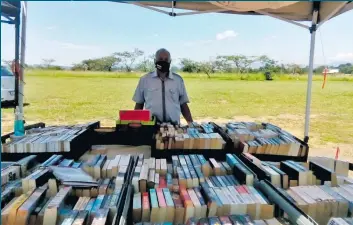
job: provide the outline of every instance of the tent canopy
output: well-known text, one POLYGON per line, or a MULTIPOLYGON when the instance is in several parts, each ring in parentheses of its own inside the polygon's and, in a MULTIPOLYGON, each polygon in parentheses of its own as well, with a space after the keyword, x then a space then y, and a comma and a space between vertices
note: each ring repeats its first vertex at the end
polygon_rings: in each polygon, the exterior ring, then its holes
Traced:
POLYGON ((19 15, 20 10, 21 6, 21 2, 19 1, 1 1, 1 16, 8 17, 15 17, 19 15))
POLYGON ((228 1, 203 1, 199 2, 169 1, 157 1, 153 2, 145 1, 139 1, 135 2, 129 1, 128 3, 137 5, 167 14, 171 16, 191 15, 194 14, 215 12, 216 13, 238 14, 243 15, 267 15, 285 20, 294 21, 313 21, 313 11, 317 9, 318 13, 317 23, 324 22, 345 12, 353 9, 353 1, 333 1, 329 2, 309 1, 260 1, 256 2, 228 1), (165 8, 190 10, 195 11, 190 13, 180 13, 168 12, 158 9, 160 7, 165 8))
POLYGON ((197 1, 190 2, 178 1, 161 2, 135 1, 123 2, 132 4, 172 16, 192 15, 206 13, 222 13, 244 15, 265 15, 285 21, 307 29, 310 33, 311 37, 310 42, 309 67, 306 102, 305 115, 304 141, 308 143, 309 137, 310 109, 311 102, 313 69, 314 58, 315 38, 316 30, 325 22, 343 13, 353 9, 353 1, 333 1, 329 2, 311 1, 261 1, 253 2, 231 1, 197 1), (192 10, 189 12, 175 13, 174 9, 192 10), (171 8, 169 12, 160 8, 171 8), (309 26, 300 22, 310 22, 309 26))

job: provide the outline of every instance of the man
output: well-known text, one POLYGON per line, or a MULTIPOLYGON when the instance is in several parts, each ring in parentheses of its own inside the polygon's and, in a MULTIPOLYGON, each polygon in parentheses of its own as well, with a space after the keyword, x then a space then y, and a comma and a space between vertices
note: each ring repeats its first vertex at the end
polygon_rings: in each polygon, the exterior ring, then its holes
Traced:
POLYGON ((133 101, 136 103, 135 110, 144 108, 151 111, 152 115, 154 115, 159 122, 170 122, 176 124, 180 124, 180 115, 181 113, 188 123, 192 123, 193 121, 190 110, 188 106, 189 100, 182 77, 179 75, 170 71, 171 55, 166 49, 161 49, 156 52, 154 61, 156 69, 156 71, 147 74, 141 77, 133 97, 133 101))

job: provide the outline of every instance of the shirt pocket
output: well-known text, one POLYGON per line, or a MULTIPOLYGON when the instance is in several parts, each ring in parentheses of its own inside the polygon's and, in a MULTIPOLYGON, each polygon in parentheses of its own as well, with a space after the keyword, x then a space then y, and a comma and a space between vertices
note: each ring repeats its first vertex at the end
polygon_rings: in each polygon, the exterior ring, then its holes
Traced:
POLYGON ((169 95, 170 98, 173 102, 178 103, 179 101, 179 97, 178 90, 176 89, 169 89, 166 94, 169 95))
POLYGON ((158 88, 147 88, 145 93, 145 97, 146 101, 152 101, 157 99, 155 98, 157 98, 160 91, 160 89, 158 88))

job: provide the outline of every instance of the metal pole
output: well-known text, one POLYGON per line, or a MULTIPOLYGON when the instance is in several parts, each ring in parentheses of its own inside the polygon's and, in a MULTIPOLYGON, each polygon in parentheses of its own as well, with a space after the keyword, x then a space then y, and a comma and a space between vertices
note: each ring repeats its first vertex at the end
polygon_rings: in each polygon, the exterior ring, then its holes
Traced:
POLYGON ((23 110, 24 100, 23 102, 24 96, 24 81, 25 63, 26 43, 26 35, 27 15, 27 3, 28 2, 24 1, 21 8, 22 8, 22 21, 21 40, 21 51, 20 62, 21 62, 20 66, 21 76, 19 82, 19 95, 18 100, 19 110, 22 116, 25 114, 23 114, 23 110))
POLYGON ((256 186, 263 192, 267 195, 269 200, 279 206, 288 216, 290 221, 295 224, 302 225, 316 225, 316 223, 309 220, 309 219, 302 215, 302 213, 292 206, 290 203, 283 199, 283 197, 279 195, 276 191, 263 181, 258 182, 260 183, 255 183, 256 186))
POLYGON ((315 48, 316 26, 318 14, 318 10, 313 13, 313 20, 312 25, 310 29, 311 37, 310 46, 309 65, 309 69, 307 87, 306 103, 305 118, 305 122, 304 141, 307 143, 309 139, 308 133, 309 134, 310 114, 311 101, 312 89, 313 66, 314 62, 314 52, 315 48))
POLYGON ((20 12, 16 15, 15 20, 15 66, 14 64, 15 71, 13 71, 15 75, 15 106, 18 106, 19 94, 19 75, 20 71, 18 71, 19 60, 20 50, 20 12))

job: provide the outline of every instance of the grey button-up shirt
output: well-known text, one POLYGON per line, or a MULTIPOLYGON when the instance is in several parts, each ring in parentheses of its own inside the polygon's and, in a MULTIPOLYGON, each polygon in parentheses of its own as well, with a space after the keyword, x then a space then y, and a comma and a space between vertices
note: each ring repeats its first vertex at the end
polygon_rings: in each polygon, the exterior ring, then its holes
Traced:
MULTIPOLYGON (((160 121, 163 121, 163 93, 162 80, 158 76, 156 71, 147 74, 141 77, 138 84, 133 97, 133 101, 140 104, 145 104, 145 109, 150 110, 152 114, 160 121)), ((181 76, 175 73, 170 72, 168 78, 164 80, 165 92, 165 109, 166 121, 180 123, 181 108, 179 107, 183 104, 189 102, 188 96, 185 87, 184 82, 181 76)))

